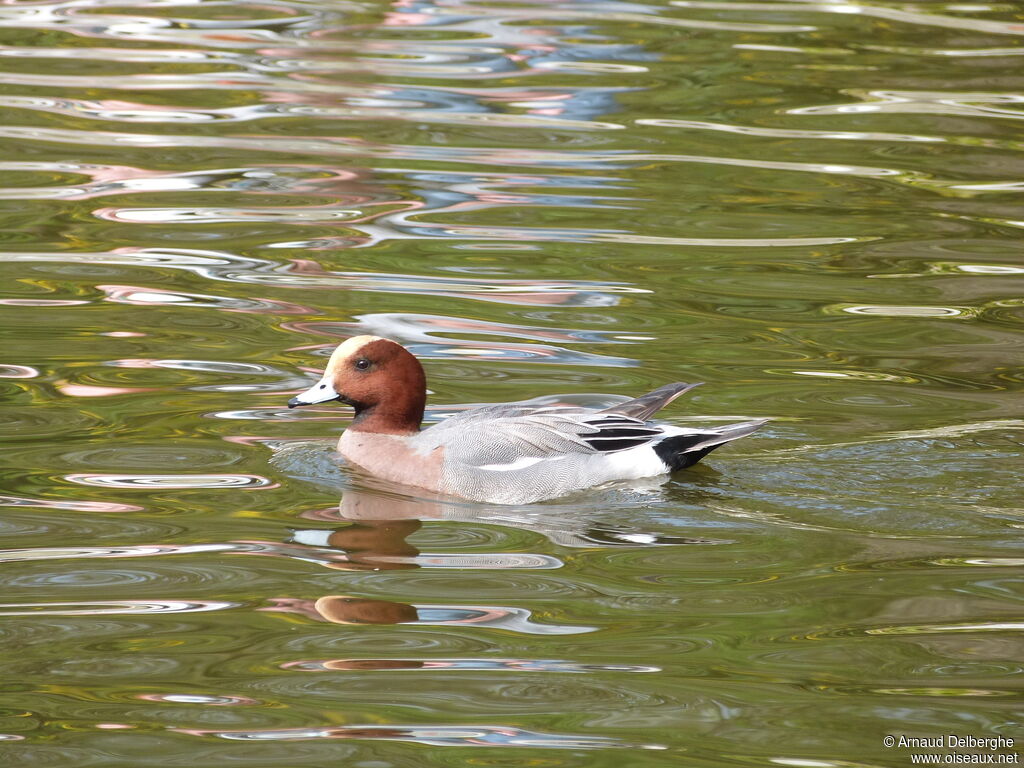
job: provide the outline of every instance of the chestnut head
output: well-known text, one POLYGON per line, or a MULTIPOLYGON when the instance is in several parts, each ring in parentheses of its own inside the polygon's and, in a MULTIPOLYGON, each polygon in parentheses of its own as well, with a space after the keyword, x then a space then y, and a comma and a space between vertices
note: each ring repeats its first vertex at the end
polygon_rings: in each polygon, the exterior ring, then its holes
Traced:
POLYGON ((289 408, 338 400, 352 406, 357 413, 352 426, 370 431, 401 434, 417 431, 423 414, 426 392, 425 374, 419 361, 404 347, 388 339, 366 335, 349 338, 333 352, 321 379, 309 389, 288 401, 289 408), (370 428, 364 424, 372 420, 370 428))

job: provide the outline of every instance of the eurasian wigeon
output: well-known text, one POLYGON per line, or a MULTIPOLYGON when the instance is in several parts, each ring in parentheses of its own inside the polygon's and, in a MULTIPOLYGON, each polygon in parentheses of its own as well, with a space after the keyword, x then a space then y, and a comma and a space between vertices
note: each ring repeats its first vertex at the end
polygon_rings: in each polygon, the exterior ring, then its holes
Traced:
POLYGON ((508 504, 529 504, 605 483, 658 476, 690 466, 721 445, 754 432, 767 420, 750 421, 709 428, 670 426, 645 420, 697 384, 671 383, 642 396, 605 409, 514 403, 483 406, 454 415, 420 432, 426 399, 426 378, 420 362, 405 348, 390 340, 373 336, 357 336, 344 341, 333 353, 320 381, 288 402, 291 407, 339 400, 355 408, 355 417, 338 442, 338 450, 345 459, 386 480, 480 502, 508 504))

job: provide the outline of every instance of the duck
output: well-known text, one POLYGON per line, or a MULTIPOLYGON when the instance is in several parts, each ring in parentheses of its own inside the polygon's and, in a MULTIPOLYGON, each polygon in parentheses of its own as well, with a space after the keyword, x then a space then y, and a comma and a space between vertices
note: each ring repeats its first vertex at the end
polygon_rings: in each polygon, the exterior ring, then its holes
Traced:
POLYGON ((426 376, 420 361, 400 343, 381 337, 364 335, 348 338, 333 351, 320 381, 288 401, 289 408, 339 401, 352 407, 356 414, 338 441, 337 450, 346 461, 383 480, 475 502, 494 504, 532 504, 608 483, 658 477, 689 467, 722 445, 752 433, 768 421, 763 419, 704 428, 650 422, 648 418, 699 384, 675 382, 638 397, 604 409, 522 402, 487 405, 463 411, 421 430, 426 401, 426 376))

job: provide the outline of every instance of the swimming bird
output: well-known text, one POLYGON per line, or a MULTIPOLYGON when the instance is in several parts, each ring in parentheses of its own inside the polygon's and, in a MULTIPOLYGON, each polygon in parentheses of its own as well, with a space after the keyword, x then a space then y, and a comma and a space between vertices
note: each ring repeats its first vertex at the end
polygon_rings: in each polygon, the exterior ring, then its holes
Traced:
POLYGON ((355 417, 338 442, 338 451, 346 460, 383 479, 480 502, 507 504, 533 503, 613 481, 654 477, 690 466, 721 445, 754 432, 767 420, 747 421, 708 429, 651 423, 647 418, 698 384, 671 383, 639 397, 605 409, 520 403, 488 405, 461 412, 420 431, 426 400, 426 377, 420 361, 399 343, 383 338, 363 335, 349 338, 335 349, 319 382, 288 401, 289 408, 338 400, 355 408, 355 417))

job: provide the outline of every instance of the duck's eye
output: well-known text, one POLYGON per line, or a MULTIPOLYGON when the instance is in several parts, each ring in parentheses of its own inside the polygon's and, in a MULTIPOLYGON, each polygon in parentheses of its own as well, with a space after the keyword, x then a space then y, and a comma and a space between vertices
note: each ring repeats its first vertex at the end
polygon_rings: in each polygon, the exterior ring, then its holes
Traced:
POLYGON ((362 370, 366 370, 370 367, 371 363, 367 358, 361 358, 356 361, 355 365, 357 369, 362 370))

